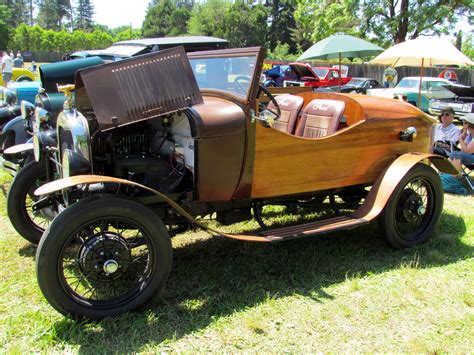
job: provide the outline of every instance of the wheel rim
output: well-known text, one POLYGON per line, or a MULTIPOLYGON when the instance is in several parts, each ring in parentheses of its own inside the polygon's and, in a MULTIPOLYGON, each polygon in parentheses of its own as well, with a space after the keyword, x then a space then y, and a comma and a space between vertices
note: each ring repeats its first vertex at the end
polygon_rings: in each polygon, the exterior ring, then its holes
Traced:
POLYGON ((77 302, 86 306, 98 309, 109 309, 129 303, 143 291, 152 277, 154 261, 156 257, 151 246, 152 239, 141 226, 137 223, 122 217, 111 217, 98 219, 83 225, 70 235, 61 252, 58 267, 59 277, 65 291, 77 302))
POLYGON ((432 219, 436 203, 434 189, 433 185, 426 179, 421 177, 409 181, 399 195, 397 202, 395 214, 395 227, 399 236, 403 239, 409 241, 416 240, 421 233, 429 226, 432 219))

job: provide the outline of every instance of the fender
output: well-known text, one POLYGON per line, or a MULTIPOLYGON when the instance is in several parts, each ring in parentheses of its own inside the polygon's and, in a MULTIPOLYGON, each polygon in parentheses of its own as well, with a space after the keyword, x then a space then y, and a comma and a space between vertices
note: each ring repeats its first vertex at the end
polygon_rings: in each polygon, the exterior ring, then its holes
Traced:
POLYGON ((10 147, 4 150, 3 154, 9 155, 21 153, 29 151, 33 151, 34 147, 33 148, 33 143, 29 142, 28 143, 18 144, 10 147))
POLYGON ((223 232, 210 228, 201 222, 198 221, 178 204, 170 198, 159 191, 150 188, 146 186, 132 181, 108 176, 92 175, 78 175, 53 181, 41 186, 33 193, 38 196, 44 195, 59 191, 63 189, 83 184, 87 185, 97 183, 115 183, 138 187, 153 193, 158 196, 178 213, 192 223, 209 232, 212 234, 222 235, 229 238, 247 241, 260 242, 270 242, 260 236, 231 234, 223 232))
POLYGON ((372 221, 381 213, 399 182, 409 171, 413 167, 418 163, 428 159, 439 171, 450 174, 458 174, 458 170, 444 157, 438 155, 422 153, 408 153, 400 156, 381 174, 372 187, 363 204, 359 209, 354 212, 352 216, 359 219, 367 221, 372 221))
POLYGON ((15 138, 15 144, 21 144, 27 142, 28 138, 24 123, 24 120, 22 116, 17 116, 3 126, 2 133, 0 139, 0 143, 3 143, 3 140, 10 134, 14 134, 15 138))
POLYGON ((381 213, 399 182, 417 163, 428 160, 440 170, 447 173, 458 173, 451 163, 443 157, 431 154, 417 153, 408 153, 399 157, 380 175, 372 187, 363 204, 351 215, 344 217, 337 217, 317 222, 265 231, 258 235, 247 235, 226 233, 209 227, 198 221, 178 204, 163 193, 140 184, 128 180, 105 176, 91 175, 80 175, 54 181, 41 186, 35 191, 35 195, 46 195, 63 189, 81 184, 106 183, 114 183, 135 186, 151 192, 160 197, 173 209, 192 223, 211 233, 239 240, 257 242, 277 242, 286 239, 293 239, 306 236, 316 235, 338 230, 348 229, 369 223, 381 213))

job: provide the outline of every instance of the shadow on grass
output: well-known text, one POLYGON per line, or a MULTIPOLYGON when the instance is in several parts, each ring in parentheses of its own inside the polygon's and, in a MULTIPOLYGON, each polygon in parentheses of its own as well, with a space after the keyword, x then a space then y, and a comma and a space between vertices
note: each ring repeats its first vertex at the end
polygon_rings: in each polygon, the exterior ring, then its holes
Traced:
POLYGON ((334 298, 324 290, 330 286, 343 282, 349 277, 380 273, 396 269, 410 260, 416 260, 416 267, 423 268, 449 264, 473 256, 474 249, 460 240, 467 230, 462 218, 444 213, 436 236, 427 243, 411 249, 399 251, 391 249, 379 236, 376 223, 353 230, 275 244, 258 244, 245 243, 217 237, 192 243, 174 250, 173 269, 164 291, 151 307, 141 311, 122 315, 96 323, 88 322, 80 323, 65 319, 54 324, 52 332, 57 342, 81 345, 81 351, 88 352, 98 351, 125 352, 140 351, 144 345, 151 346, 167 340, 175 340, 206 327, 220 318, 260 304, 271 298, 280 298, 296 294, 320 302, 334 298))

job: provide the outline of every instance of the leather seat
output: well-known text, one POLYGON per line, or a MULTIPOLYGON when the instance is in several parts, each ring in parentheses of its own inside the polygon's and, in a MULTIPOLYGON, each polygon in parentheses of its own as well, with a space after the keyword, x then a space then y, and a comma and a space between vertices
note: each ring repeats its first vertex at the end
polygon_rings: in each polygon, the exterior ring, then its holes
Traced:
POLYGON ((334 133, 337 129, 344 112, 345 107, 345 103, 342 101, 327 99, 314 99, 308 103, 303 112, 300 120, 298 123, 295 133, 296 136, 311 138, 320 138, 334 133))
MULTIPOLYGON (((296 122, 304 102, 304 100, 302 97, 294 95, 280 95, 275 97, 275 101, 276 100, 280 108, 281 114, 279 119, 274 122, 273 128, 287 133, 292 134, 294 130, 296 122)), ((272 101, 267 105, 268 109, 275 111, 275 107, 272 101)))

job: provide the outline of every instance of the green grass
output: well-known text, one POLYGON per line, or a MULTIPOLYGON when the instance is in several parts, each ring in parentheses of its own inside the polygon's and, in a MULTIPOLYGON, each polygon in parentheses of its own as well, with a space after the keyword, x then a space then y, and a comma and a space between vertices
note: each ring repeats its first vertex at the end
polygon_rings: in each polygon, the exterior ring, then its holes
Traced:
MULTIPOLYGON (((95 322, 75 322, 63 317, 51 308, 38 289, 35 277, 35 248, 18 236, 5 216, 5 199, 0 196, 0 230, 0 347, 7 352, 110 352, 207 351, 324 352, 439 352, 468 353, 474 348, 474 201, 472 197, 446 196, 445 208, 438 231, 426 244, 404 251, 393 250, 380 239, 376 225, 372 224, 358 229, 271 245, 245 243, 218 237, 211 237, 201 232, 192 232, 174 237, 174 266, 164 292, 149 309, 95 322)), ((232 225, 228 230, 255 229, 255 222, 232 225)))

